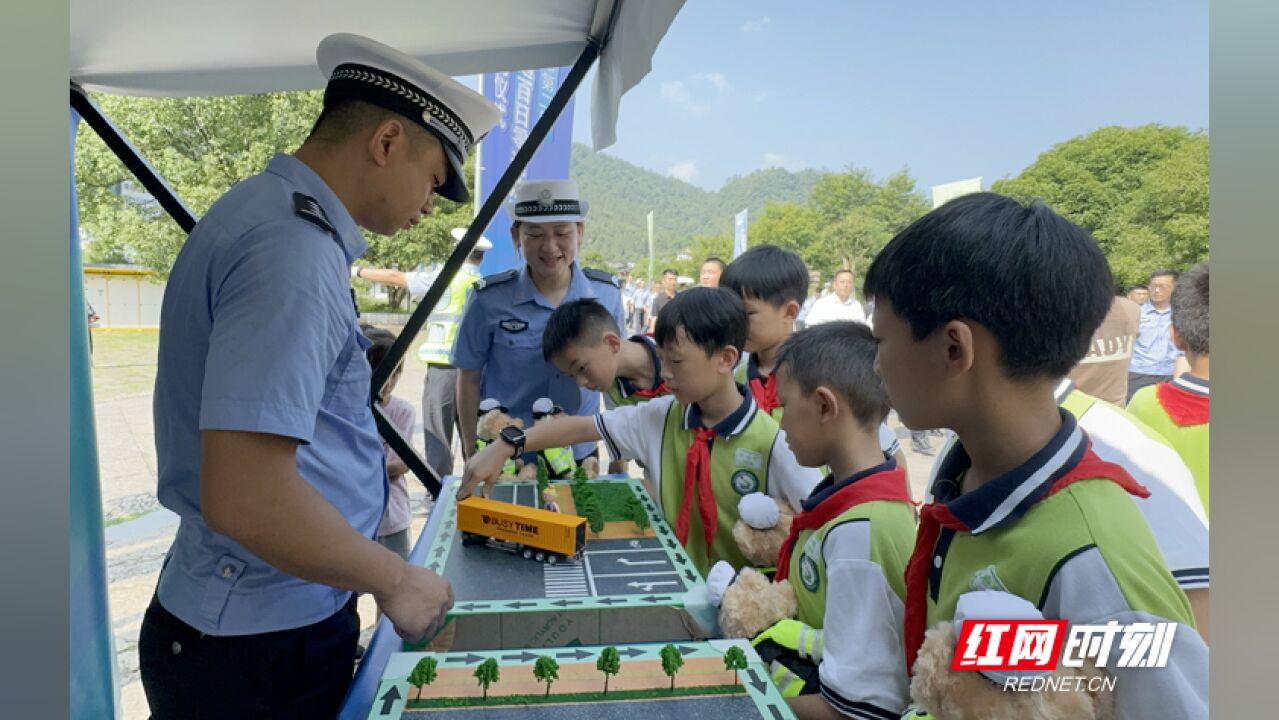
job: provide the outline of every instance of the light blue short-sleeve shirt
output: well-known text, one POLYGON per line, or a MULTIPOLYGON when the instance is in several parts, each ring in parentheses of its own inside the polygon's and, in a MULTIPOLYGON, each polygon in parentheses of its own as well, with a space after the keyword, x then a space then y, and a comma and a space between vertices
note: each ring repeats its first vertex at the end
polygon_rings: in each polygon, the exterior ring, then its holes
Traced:
MULTIPOLYGON (((528 427, 532 425, 532 405, 539 397, 549 397, 569 414, 586 416, 598 413, 599 393, 580 388, 572 378, 562 373, 542 356, 543 331, 555 307, 536 289, 526 265, 519 270, 488 276, 472 290, 453 348, 452 365, 456 368, 481 371, 481 398, 496 398, 528 427)), ((563 302, 586 298, 595 299, 608 309, 621 327, 624 322, 620 291, 612 277, 592 271, 597 279, 591 278, 574 262, 571 267, 572 278, 563 302)), ((596 448, 595 442, 574 446, 574 455, 580 460, 596 448)))
POLYGON ((386 501, 385 464, 370 405, 371 374, 349 287, 349 265, 367 249, 366 241, 344 206, 320 177, 295 157, 278 153, 263 172, 236 185, 201 218, 179 253, 167 284, 162 307, 158 367, 153 404, 160 502, 182 518, 156 591, 165 609, 201 632, 213 635, 248 635, 301 627, 329 617, 349 600, 350 592, 304 581, 277 570, 229 538, 211 530, 202 519, 200 504, 201 432, 207 430, 247 431, 296 438, 298 472, 363 535, 374 536, 386 501))
POLYGON ((1145 374, 1171 376, 1175 368, 1176 359, 1182 355, 1173 343, 1169 329, 1171 324, 1171 307, 1161 311, 1154 307, 1152 303, 1148 302, 1141 306, 1139 331, 1134 343, 1128 372, 1145 374))

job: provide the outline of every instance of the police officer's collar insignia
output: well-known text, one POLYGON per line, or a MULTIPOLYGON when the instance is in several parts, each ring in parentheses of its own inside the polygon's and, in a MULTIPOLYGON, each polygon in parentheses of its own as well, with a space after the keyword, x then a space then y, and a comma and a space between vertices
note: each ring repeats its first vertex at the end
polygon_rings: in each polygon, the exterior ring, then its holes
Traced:
POLYGON ((309 221, 328 232, 335 233, 335 228, 329 220, 322 206, 312 197, 299 192, 294 192, 293 199, 295 213, 300 217, 309 221))
POLYGON ((474 286, 477 291, 515 279, 518 275, 518 270, 514 269, 510 269, 502 272, 487 275, 476 281, 474 286))
POLYGON ((510 318, 499 322, 499 326, 507 332, 516 333, 522 332, 528 328, 529 324, 528 322, 515 318, 510 318))

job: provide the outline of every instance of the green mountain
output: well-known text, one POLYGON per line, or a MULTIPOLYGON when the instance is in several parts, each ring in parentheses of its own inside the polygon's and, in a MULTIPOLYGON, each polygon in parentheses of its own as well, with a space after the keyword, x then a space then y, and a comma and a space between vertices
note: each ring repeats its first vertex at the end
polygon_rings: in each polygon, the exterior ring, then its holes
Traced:
POLYGON ((669 255, 689 246, 694 235, 731 235, 733 215, 746 207, 755 218, 769 201, 805 202, 822 173, 813 169, 792 173, 780 168, 765 168, 743 176, 730 178, 718 192, 710 192, 677 179, 645 169, 608 154, 590 152, 586 145, 574 144, 572 151, 570 173, 591 205, 587 226, 586 247, 598 251, 610 260, 637 260, 647 255, 647 212, 655 211, 654 235, 657 256, 669 255))

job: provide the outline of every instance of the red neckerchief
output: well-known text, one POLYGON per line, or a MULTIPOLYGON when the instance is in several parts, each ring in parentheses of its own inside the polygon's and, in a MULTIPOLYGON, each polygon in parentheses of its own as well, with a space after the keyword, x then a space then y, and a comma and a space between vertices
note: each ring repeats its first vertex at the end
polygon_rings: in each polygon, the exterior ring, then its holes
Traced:
POLYGON ((846 511, 863 503, 882 500, 889 500, 912 504, 906 486, 904 471, 899 466, 857 480, 832 494, 811 510, 802 512, 794 517, 789 534, 781 547, 776 564, 775 581, 786 579, 795 542, 802 531, 819 529, 846 511))
POLYGON ((748 383, 756 403, 760 410, 767 414, 769 414, 780 405, 777 398, 776 378, 775 374, 771 373, 765 378, 756 377, 750 378, 748 383))
POLYGON ((687 546, 693 499, 697 497, 700 517, 703 525, 703 532, 709 556, 717 528, 718 510, 711 484, 711 440, 717 435, 713 429, 702 427, 694 428, 695 440, 687 452, 684 479, 684 494, 676 524, 676 534, 681 544, 687 546))
POLYGON ((1210 400, 1209 396, 1191 392, 1172 383, 1164 382, 1156 385, 1156 394, 1158 402, 1178 427, 1209 424, 1210 412, 1210 400))
MULTIPOLYGON (((932 566, 931 556, 943 526, 961 532, 971 532, 969 528, 949 510, 946 504, 933 501, 922 508, 916 544, 908 563, 905 575, 906 587, 906 605, 904 625, 904 638, 907 670, 911 673, 926 631, 929 570, 932 566)), ((1092 452, 1091 444, 1078 464, 1055 482, 1041 501, 1077 481, 1092 479, 1106 479, 1114 482, 1131 494, 1142 498, 1150 496, 1149 490, 1134 480, 1122 466, 1102 461, 1092 452)))

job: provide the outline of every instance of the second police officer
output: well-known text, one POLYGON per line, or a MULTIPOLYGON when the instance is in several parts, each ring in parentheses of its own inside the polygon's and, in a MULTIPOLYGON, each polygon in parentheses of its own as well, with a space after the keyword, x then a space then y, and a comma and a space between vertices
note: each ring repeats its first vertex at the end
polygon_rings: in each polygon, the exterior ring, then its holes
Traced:
MULTIPOLYGON (((581 198, 574 180, 529 180, 520 185, 506 208, 512 220, 511 236, 524 265, 480 279, 467 303, 452 354, 452 365, 459 369, 457 405, 465 455, 474 452, 478 408, 482 398, 495 398, 528 427, 533 421, 533 403, 546 396, 570 415, 592 415, 598 411, 599 394, 582 388, 542 357, 542 333, 551 314, 561 303, 583 298, 595 299, 608 308, 620 325, 625 321, 618 281, 609 273, 579 266, 577 258, 584 234, 584 220, 590 204, 581 198)), ((574 446, 574 457, 579 462, 599 452, 593 443, 574 446)))

